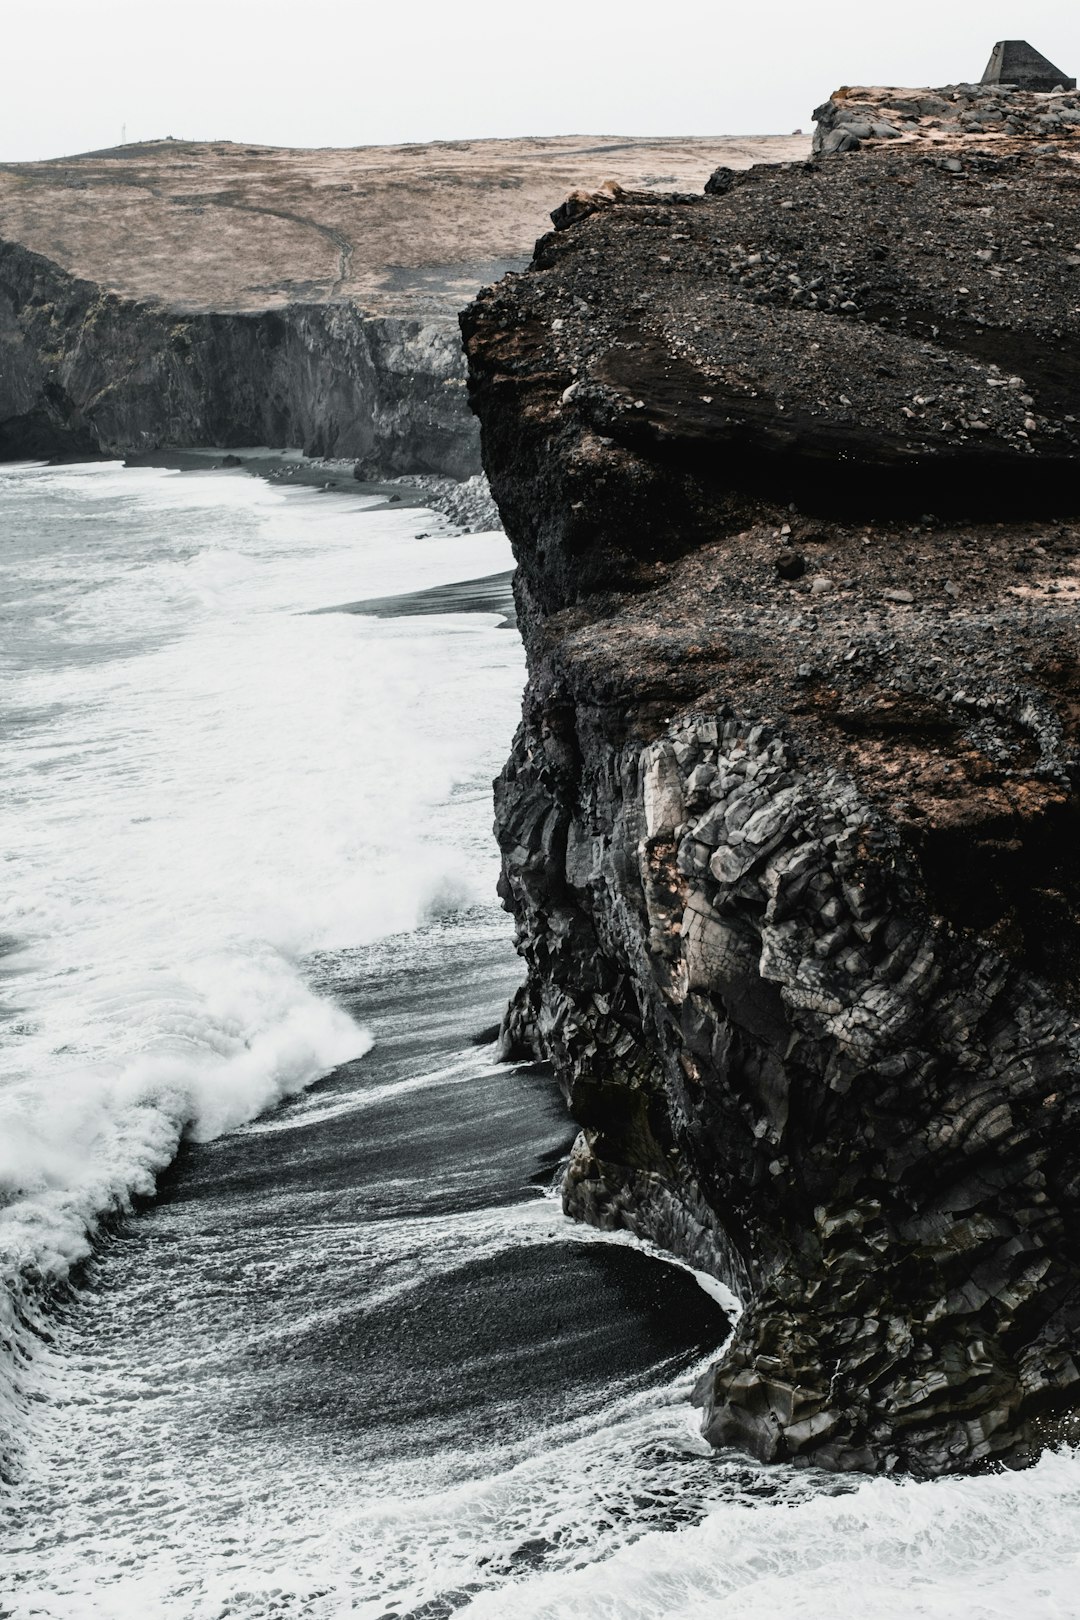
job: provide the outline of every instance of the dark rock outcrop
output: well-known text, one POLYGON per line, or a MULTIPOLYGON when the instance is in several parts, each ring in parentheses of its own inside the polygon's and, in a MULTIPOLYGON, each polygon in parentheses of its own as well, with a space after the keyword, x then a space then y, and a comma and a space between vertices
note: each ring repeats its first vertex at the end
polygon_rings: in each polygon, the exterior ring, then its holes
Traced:
POLYGON ((1073 1433, 1080 1390, 1080 759, 1079 306, 1073 292, 1080 227, 1080 170, 1058 156, 966 151, 960 173, 916 143, 883 142, 883 150, 728 177, 705 198, 604 202, 540 242, 531 269, 484 294, 462 318, 486 469, 519 563, 516 588, 530 671, 522 724, 495 794, 505 897, 529 975, 504 1024, 503 1046, 552 1058, 581 1131, 563 1191, 570 1213, 649 1236, 734 1285, 748 1304, 728 1351, 700 1388, 709 1438, 772 1459, 927 1475, 1028 1458, 1073 1433))
POLYGON ((108 293, 16 243, 0 241, 0 458, 121 455, 168 446, 263 444, 300 447, 311 456, 355 457, 372 476, 418 471, 466 478, 478 469, 476 425, 464 410, 464 367, 456 335, 443 325, 386 317, 369 318, 350 303, 291 304, 262 312, 176 312, 108 293))

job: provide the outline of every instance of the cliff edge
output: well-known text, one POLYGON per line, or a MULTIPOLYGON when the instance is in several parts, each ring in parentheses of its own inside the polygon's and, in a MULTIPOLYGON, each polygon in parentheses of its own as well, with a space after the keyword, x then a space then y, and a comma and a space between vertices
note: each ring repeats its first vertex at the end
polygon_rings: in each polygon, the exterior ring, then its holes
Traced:
MULTIPOLYGON (((525 271, 484 292, 462 318, 486 470, 519 563, 516 586, 530 669, 522 723, 495 795, 505 897, 529 975, 504 1024, 504 1047, 552 1058, 581 1129, 563 1190, 570 1214, 643 1233, 733 1285, 747 1304, 730 1347, 699 1389, 707 1436, 768 1459, 925 1476, 1026 1459, 1076 1433, 1080 1315, 1080 756, 1080 178, 1070 96, 1034 97, 1056 130, 938 131, 853 134, 811 161, 717 172, 698 198, 618 193, 571 201, 525 271)), ((877 107, 869 92, 846 91, 821 110, 826 137, 848 105, 877 107)), ((904 94, 956 103, 974 87, 904 94)))
POLYGON ((478 434, 468 407, 456 311, 484 282, 526 262, 552 195, 612 175, 633 186, 699 186, 717 161, 746 167, 757 158, 802 152, 808 138, 637 140, 596 138, 438 143, 401 147, 303 151, 215 142, 153 141, 44 163, 0 164, 0 458, 116 454, 203 445, 298 447, 313 455, 355 459, 365 477, 425 472, 465 478, 479 468, 478 434))

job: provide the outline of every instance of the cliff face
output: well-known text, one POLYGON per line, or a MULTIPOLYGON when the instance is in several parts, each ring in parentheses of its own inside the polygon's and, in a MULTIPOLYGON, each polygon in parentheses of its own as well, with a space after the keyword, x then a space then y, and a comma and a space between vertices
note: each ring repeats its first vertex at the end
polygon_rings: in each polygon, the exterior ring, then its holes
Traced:
POLYGON ((476 426, 464 412, 463 361, 456 335, 443 324, 369 316, 348 304, 291 305, 257 313, 175 312, 135 302, 73 277, 17 244, 0 242, 0 459, 128 453, 162 446, 243 445, 300 446, 307 454, 356 459, 373 474, 437 472, 464 479, 478 467, 476 426))
POLYGON ((531 269, 482 295, 462 319, 487 472, 518 559, 517 593, 531 668, 522 725, 495 794, 505 901, 514 913, 529 979, 507 1017, 503 1043, 552 1058, 581 1129, 563 1192, 571 1214, 646 1234, 733 1284, 748 1303, 729 1351, 700 1387, 706 1435, 769 1459, 928 1475, 1027 1458, 1073 1432, 1080 1385, 1080 964, 1077 737, 1080 715, 1078 463, 1080 171, 1064 157, 1025 149, 940 154, 883 137, 880 150, 737 175, 719 172, 701 199, 600 198, 562 214, 569 227, 540 241, 531 269))
POLYGON ((746 165, 754 155, 808 147, 795 141, 503 141, 307 152, 212 143, 156 142, 40 164, 0 165, 0 456, 113 454, 208 444, 298 446, 311 454, 357 459, 362 476, 431 472, 463 478, 479 470, 478 429, 467 407, 456 311, 484 282, 525 261, 552 194, 611 172, 629 181, 699 184, 716 161, 746 165))

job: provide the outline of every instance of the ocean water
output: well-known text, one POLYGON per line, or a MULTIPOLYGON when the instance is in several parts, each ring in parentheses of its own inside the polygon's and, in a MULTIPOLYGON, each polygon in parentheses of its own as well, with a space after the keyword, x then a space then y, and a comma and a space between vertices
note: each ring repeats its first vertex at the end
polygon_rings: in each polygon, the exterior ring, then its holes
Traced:
POLYGON ((0 657, 3 661, 0 1015, 0 1616, 214 1619, 227 1616, 441 1620, 448 1616, 659 1618, 1080 1616, 1080 1467, 1071 1453, 1048 1456, 1029 1472, 919 1486, 768 1469, 703 1446, 688 1391, 727 1333, 735 1302, 640 1247, 569 1225, 553 1193, 573 1132, 548 1074, 495 1064, 488 1033, 519 974, 508 920, 495 904, 490 788, 517 720, 524 656, 488 593, 438 590, 510 568, 502 536, 454 536, 432 513, 272 486, 238 475, 93 466, 0 468, 0 657), (324 611, 367 601, 377 613, 324 611))

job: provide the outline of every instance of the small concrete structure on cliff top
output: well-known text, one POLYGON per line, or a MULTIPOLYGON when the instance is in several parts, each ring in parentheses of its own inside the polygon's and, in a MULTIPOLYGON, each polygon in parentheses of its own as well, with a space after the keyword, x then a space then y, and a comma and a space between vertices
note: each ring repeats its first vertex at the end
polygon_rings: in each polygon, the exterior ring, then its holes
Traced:
POLYGON ((1037 92, 1051 92, 1057 89, 1072 90, 1076 89, 1076 79, 1068 77, 1024 40, 1007 40, 996 43, 981 81, 985 84, 1011 84, 1022 90, 1037 92))

